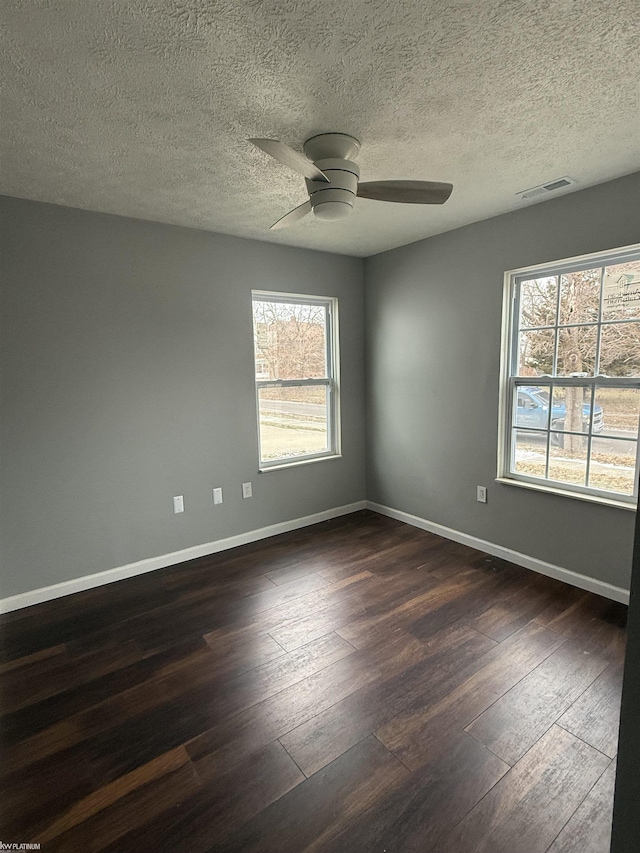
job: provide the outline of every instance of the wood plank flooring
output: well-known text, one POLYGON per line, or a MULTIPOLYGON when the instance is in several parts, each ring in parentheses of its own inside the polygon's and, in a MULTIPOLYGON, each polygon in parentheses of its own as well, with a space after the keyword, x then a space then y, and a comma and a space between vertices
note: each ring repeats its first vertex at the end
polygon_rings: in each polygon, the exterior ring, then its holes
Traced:
POLYGON ((152 853, 312 853, 606 853, 609 847, 626 608, 371 512, 363 512, 6 615, 0 627, 0 701, 2 749, 0 772, 0 839, 5 843, 41 843, 43 851, 152 853))

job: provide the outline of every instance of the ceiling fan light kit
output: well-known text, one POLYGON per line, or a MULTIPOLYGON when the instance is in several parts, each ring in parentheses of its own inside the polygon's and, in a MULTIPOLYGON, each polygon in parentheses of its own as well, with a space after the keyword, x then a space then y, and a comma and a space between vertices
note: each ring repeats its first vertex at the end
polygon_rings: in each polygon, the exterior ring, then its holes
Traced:
POLYGON ((329 221, 344 218, 350 213, 355 201, 358 187, 359 169, 356 163, 347 159, 335 158, 327 158, 314 161, 316 166, 330 180, 327 182, 305 179, 310 198, 311 207, 312 211, 317 218, 329 221))
POLYGON ((248 140, 281 163, 305 177, 309 200, 288 213, 272 225, 270 229, 279 229, 293 224, 311 212, 320 220, 333 221, 344 218, 350 214, 357 196, 380 201, 417 204, 442 204, 448 199, 453 188, 452 184, 426 181, 384 181, 359 183, 360 171, 354 160, 360 150, 360 141, 344 133, 327 133, 313 136, 304 143, 304 156, 278 140, 256 138, 248 140))

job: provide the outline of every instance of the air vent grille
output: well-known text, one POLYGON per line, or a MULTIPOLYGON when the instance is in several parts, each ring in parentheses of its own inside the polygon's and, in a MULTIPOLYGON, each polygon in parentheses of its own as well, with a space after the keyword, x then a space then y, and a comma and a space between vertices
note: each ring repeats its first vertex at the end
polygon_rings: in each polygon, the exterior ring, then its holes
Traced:
POLYGON ((539 185, 517 193, 520 198, 527 200, 541 196, 575 184, 575 180, 567 176, 562 177, 539 185))

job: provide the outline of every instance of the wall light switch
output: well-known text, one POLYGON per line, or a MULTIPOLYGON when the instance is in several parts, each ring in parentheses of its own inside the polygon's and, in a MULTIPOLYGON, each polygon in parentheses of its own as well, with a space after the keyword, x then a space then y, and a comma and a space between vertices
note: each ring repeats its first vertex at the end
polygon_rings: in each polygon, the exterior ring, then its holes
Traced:
POLYGON ((252 486, 251 482, 247 482, 242 484, 242 495, 243 499, 246 499, 252 497, 252 486))
POLYGON ((174 513, 180 513, 184 512, 184 499, 182 495, 178 496, 174 496, 173 501, 174 513))
POLYGON ((217 505, 222 503, 223 501, 222 488, 215 488, 212 490, 213 498, 213 503, 217 505))

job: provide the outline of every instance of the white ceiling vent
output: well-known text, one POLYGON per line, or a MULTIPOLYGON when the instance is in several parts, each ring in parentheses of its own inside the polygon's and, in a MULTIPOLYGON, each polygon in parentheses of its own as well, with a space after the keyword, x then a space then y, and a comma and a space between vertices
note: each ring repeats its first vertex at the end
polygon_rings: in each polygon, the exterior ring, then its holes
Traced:
POLYGON ((578 183, 575 180, 567 176, 562 177, 554 180, 523 191, 518 192, 517 195, 522 199, 532 199, 578 183))

